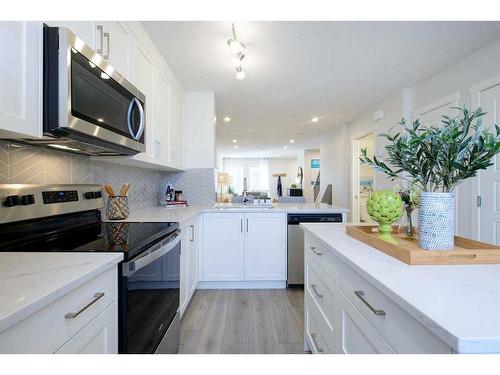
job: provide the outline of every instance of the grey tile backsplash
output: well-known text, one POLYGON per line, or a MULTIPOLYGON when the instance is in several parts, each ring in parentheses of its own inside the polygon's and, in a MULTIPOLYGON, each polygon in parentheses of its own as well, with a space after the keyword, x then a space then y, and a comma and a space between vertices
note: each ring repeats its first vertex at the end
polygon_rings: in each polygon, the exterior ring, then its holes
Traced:
POLYGON ((127 182, 131 184, 129 199, 131 208, 142 208, 156 206, 165 192, 166 183, 172 183, 177 190, 183 190, 184 197, 193 205, 203 205, 215 203, 216 194, 214 169, 192 169, 181 172, 163 172, 147 169, 119 165, 92 160, 86 156, 24 145, 11 144, 0 140, 0 183, 64 184, 72 183, 77 184, 93 183, 98 184, 111 183, 117 190, 122 184, 127 182))

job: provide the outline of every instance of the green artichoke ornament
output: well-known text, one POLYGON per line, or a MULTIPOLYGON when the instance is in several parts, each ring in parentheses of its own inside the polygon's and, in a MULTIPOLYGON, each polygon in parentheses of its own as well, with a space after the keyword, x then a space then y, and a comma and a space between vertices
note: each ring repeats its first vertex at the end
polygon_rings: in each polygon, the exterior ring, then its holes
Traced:
POLYGON ((397 221, 402 215, 404 211, 404 205, 400 195, 390 190, 383 190, 371 193, 367 201, 367 212, 373 220, 379 223, 379 228, 380 238, 391 243, 397 243, 392 236, 392 228, 391 224, 397 221))

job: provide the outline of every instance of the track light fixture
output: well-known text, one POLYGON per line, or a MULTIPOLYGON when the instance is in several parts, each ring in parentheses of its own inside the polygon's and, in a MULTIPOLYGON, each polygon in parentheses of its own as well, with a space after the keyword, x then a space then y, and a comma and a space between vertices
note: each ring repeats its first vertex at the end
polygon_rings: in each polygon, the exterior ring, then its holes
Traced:
POLYGON ((236 78, 240 80, 245 78, 245 74, 242 68, 242 62, 245 57, 245 48, 244 44, 238 41, 236 34, 234 23, 232 25, 232 38, 228 39, 227 43, 229 47, 235 56, 235 61, 234 59, 236 70, 236 78))

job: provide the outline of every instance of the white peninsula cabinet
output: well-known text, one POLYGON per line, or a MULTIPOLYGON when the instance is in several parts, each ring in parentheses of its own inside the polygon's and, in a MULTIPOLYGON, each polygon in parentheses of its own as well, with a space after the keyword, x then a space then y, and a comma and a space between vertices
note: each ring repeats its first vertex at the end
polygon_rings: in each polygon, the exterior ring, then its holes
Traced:
POLYGON ((337 256, 331 247, 314 235, 306 231, 305 240, 305 334, 306 346, 314 353, 346 353, 359 354, 382 353, 452 353, 452 348, 440 339, 337 256))
POLYGON ((117 288, 118 284, 117 265, 107 270, 85 282, 17 323, 0 332, 0 353, 62 353, 113 354, 118 352, 118 300, 117 288))
POLYGON ((182 230, 183 235, 182 240, 182 245, 180 267, 180 315, 182 316, 186 310, 193 295, 198 286, 199 274, 198 263, 199 265, 199 230, 199 219, 198 215, 196 215, 182 224, 182 230))
POLYGON ((203 215, 202 272, 200 287, 233 287, 237 288, 254 287, 284 287, 286 281, 287 229, 286 214, 282 213, 256 212, 226 212, 222 213, 207 213, 203 215))

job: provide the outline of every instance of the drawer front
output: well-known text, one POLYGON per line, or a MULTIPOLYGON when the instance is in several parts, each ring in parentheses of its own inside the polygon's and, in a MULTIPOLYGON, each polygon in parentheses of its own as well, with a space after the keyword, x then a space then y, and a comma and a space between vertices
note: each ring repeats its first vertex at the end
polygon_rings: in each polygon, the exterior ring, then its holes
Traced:
POLYGON ((451 353, 451 348, 437 337, 405 311, 398 306, 365 279, 347 265, 340 263, 338 270, 338 276, 337 280, 339 288, 352 303, 370 322, 376 329, 398 353, 451 353))
POLYGON ((117 299, 117 288, 118 278, 116 265, 114 267, 97 276, 86 283, 71 291, 49 305, 0 334, 0 353, 53 353, 90 322, 117 299), (81 313, 72 318, 66 318, 66 314, 76 314, 81 313))
POLYGON ((370 323, 339 290, 338 295, 339 319, 340 333, 337 337, 338 341, 336 346, 340 348, 340 352, 346 354, 392 354, 396 352, 393 349, 376 330, 370 323))
POLYGON ((305 289, 317 306, 324 317, 328 326, 332 329, 334 325, 333 306, 333 297, 331 289, 336 287, 330 282, 330 287, 327 286, 328 280, 324 276, 325 282, 319 275, 320 271, 314 269, 317 267, 314 263, 306 262, 306 268, 305 289))
POLYGON ((317 307, 310 294, 306 290, 305 297, 305 328, 307 339, 314 354, 330 354, 335 353, 334 346, 335 340, 333 332, 326 321, 324 317, 317 307))
POLYGON ((305 254, 305 261, 314 263, 326 274, 333 280, 336 280, 338 258, 333 254, 331 250, 320 241, 316 238, 310 234, 306 232, 305 241, 305 246, 304 250, 305 254))

